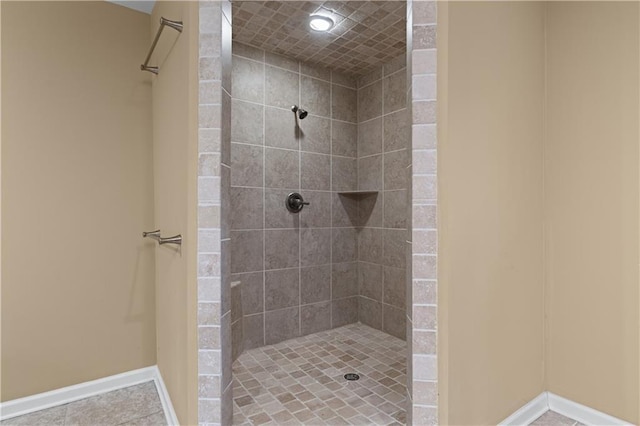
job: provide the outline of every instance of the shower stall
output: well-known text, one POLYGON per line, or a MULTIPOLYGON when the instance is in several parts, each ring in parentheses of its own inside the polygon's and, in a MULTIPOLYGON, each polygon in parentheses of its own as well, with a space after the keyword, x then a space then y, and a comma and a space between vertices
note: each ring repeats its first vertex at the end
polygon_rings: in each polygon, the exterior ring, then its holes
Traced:
POLYGON ((264 420, 313 422, 347 419, 405 421, 406 254, 409 147, 409 119, 406 99, 405 6, 404 2, 343 4, 339 7, 301 2, 234 2, 233 16, 231 138, 231 326, 234 364, 234 423, 264 420), (308 16, 327 16, 336 26, 325 33, 315 34, 308 29, 308 16), (381 45, 352 42, 362 34, 387 35, 381 45), (386 17, 377 25, 366 27, 362 22, 377 13, 386 17), (353 45, 345 53, 352 61, 336 60, 338 46, 353 45), (349 384, 344 375, 358 373, 363 379, 349 384), (360 22, 347 18, 364 15, 360 22), (367 61, 374 52, 379 58, 367 61), (363 28, 350 29, 356 22, 363 28), (387 34, 378 30, 389 26, 387 34), (294 41, 295 34, 306 34, 294 41))

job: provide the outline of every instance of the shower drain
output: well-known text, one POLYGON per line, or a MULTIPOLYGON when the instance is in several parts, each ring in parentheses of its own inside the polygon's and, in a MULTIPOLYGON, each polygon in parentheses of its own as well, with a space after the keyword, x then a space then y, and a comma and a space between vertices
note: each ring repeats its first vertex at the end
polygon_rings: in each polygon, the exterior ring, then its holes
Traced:
POLYGON ((360 376, 358 374, 354 373, 348 373, 344 375, 344 378, 349 381, 354 381, 359 380, 360 376))

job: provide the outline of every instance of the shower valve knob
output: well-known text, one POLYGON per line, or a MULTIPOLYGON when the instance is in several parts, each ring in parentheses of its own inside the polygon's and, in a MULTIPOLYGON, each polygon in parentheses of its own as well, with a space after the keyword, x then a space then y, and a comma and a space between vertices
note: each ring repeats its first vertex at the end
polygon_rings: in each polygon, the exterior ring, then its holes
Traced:
POLYGON ((286 199, 285 205, 288 210, 293 213, 298 213, 302 210, 305 205, 309 205, 309 202, 305 202, 302 196, 298 192, 293 192, 288 195, 286 199))

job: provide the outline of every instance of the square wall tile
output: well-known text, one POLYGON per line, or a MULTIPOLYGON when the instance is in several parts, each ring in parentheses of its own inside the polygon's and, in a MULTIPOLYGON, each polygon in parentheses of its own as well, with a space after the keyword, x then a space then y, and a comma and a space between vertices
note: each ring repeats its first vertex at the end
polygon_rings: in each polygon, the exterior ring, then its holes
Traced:
POLYGON ((364 228, 360 231, 359 238, 359 260, 370 263, 379 264, 382 262, 383 254, 383 230, 378 228, 364 228))
POLYGON ((356 230, 352 228, 334 228, 332 231, 332 262, 334 263, 358 261, 358 236, 356 230))
POLYGON ((382 85, 381 81, 365 87, 358 90, 358 122, 361 123, 374 118, 381 116, 383 112, 382 107, 383 102, 382 85))
POLYGON ((301 189, 318 190, 331 190, 331 156, 322 154, 302 153, 301 156, 301 189))
POLYGON ((406 72, 402 71, 399 71, 383 79, 383 91, 385 95, 384 97, 383 110, 385 115, 398 110, 406 108, 407 101, 406 94, 406 72))
POLYGON ((332 328, 338 327, 353 323, 358 322, 358 297, 351 297, 347 298, 332 301, 332 328))
POLYGON ((383 164, 382 155, 375 155, 371 156, 358 159, 358 190, 375 190, 379 191, 383 189, 383 181, 382 176, 383 172, 382 165, 383 164))
POLYGON ((240 186, 263 187, 263 173, 264 149, 260 146, 256 146, 233 143, 231 145, 231 186, 240 186))
POLYGON ((300 106, 311 114, 323 117, 331 117, 331 86, 329 82, 305 76, 301 76, 300 81, 301 86, 300 97, 300 106))
POLYGON ((297 151, 293 151, 271 148, 265 148, 265 188, 289 188, 294 189, 299 188, 299 155, 297 151))
POLYGON ((232 263, 231 268, 232 273, 259 271, 263 269, 263 231, 231 231, 231 259, 232 263))
POLYGON ((310 266, 328 264, 331 262, 331 228, 305 228, 300 231, 300 266, 310 266))
POLYGON ((399 268, 387 266, 384 266, 383 271, 384 299, 384 303, 395 307, 404 310, 406 302, 406 289, 407 285, 406 278, 406 272, 404 268, 399 268))
POLYGON ((260 49, 255 48, 245 44, 234 42, 232 44, 232 54, 235 55, 254 60, 264 62, 264 51, 260 49))
POLYGON ((331 132, 332 124, 335 128, 337 122, 332 123, 332 119, 310 115, 303 120, 298 120, 297 134, 300 141, 300 149, 304 152, 312 152, 326 154, 331 154, 331 132))
POLYGON ((378 264, 359 262, 358 274, 359 288, 359 295, 378 301, 382 301, 383 275, 382 266, 378 264))
POLYGON ((404 189, 408 188, 409 182, 409 176, 407 168, 410 163, 410 154, 408 150, 402 150, 400 151, 386 153, 384 157, 384 190, 391 190, 404 189))
POLYGON ((409 120, 409 114, 407 109, 405 108, 384 116, 384 151, 387 152, 400 150, 409 148, 411 127, 409 120))
POLYGON ((299 150, 299 134, 294 114, 290 111, 283 109, 271 107, 265 107, 265 121, 264 138, 266 146, 295 150, 299 150))
POLYGON ((231 142, 237 142, 258 145, 263 145, 263 114, 264 106, 239 100, 233 98, 232 102, 231 125, 231 142))
POLYGON ((287 196, 293 191, 290 189, 281 189, 267 188, 263 191, 265 192, 264 226, 266 229, 277 228, 288 228, 290 229, 299 228, 300 224, 300 214, 289 212, 286 208, 285 203, 287 196))
POLYGON ((332 193, 328 191, 303 191, 303 196, 305 201, 310 203, 307 207, 306 205, 299 214, 300 224, 303 228, 331 228, 331 207, 332 193))
POLYGON ((352 191, 357 189, 357 159, 344 157, 332 156, 332 191, 352 191))
POLYGON ((273 106, 287 109, 299 103, 299 80, 297 72, 293 72, 267 65, 265 67, 265 104, 269 106, 273 106))
POLYGON ((384 191, 384 228, 394 228, 405 229, 407 226, 407 213, 408 195, 406 190, 396 190, 392 191, 384 191))
POLYGON ((331 302, 327 301, 324 302, 301 306, 300 310, 301 322, 301 334, 305 335, 327 330, 331 328, 331 302))
POLYGON ((233 282, 240 281, 239 285, 241 293, 242 307, 243 316, 264 312, 264 306, 263 290, 264 280, 264 276, 262 271, 259 272, 238 274, 233 274, 231 278, 233 282))
POLYGON ((239 56, 233 56, 233 63, 232 79, 233 83, 233 98, 259 103, 264 103, 264 63, 249 60, 239 56))
POLYGON ((383 234, 383 256, 382 263, 385 265, 400 268, 405 268, 406 262, 405 243, 407 239, 407 230, 384 229, 383 234))
POLYGON ((253 188, 233 187, 230 192, 231 194, 231 207, 233 214, 230 214, 231 222, 231 228, 235 230, 246 229, 258 229, 263 227, 263 220, 264 210, 263 206, 264 196, 264 190, 261 188, 253 188))
POLYGON ((244 349, 247 350, 263 346, 265 345, 264 336, 264 316, 263 312, 258 314, 245 316, 243 318, 243 329, 244 349))
POLYGON ((297 305, 296 307, 282 309, 265 313, 265 344, 269 345, 296 337, 300 335, 299 325, 300 319, 300 309, 297 305))
POLYGON ((382 330, 394 336, 404 340, 406 339, 406 317, 404 309, 384 304, 383 305, 383 323, 382 330))
POLYGON ((436 34, 437 30, 435 25, 423 26, 414 25, 412 33, 413 43, 413 50, 428 49, 436 49, 436 34))
POLYGON ((289 57, 267 51, 265 51, 264 54, 265 59, 265 63, 297 73, 299 70, 299 63, 295 60, 289 57))
POLYGON ((290 268, 299 266, 299 230, 267 230, 264 233, 265 243, 264 269, 268 270, 290 268))
POLYGON ((358 158, 362 157, 382 153, 383 137, 383 128, 382 130, 383 119, 379 117, 374 119, 358 124, 358 158))
POLYGON ((337 120, 355 123, 358 121, 357 105, 358 104, 357 91, 340 85, 332 84, 332 118, 337 120))
POLYGON ((307 267, 302 267, 300 270, 300 301, 302 305, 326 301, 327 301, 331 298, 331 282, 332 276, 331 265, 327 265, 307 267))
POLYGON ((332 299, 339 299, 347 297, 358 296, 358 262, 350 262, 348 263, 334 263, 332 266, 332 275, 331 279, 332 293, 332 299))
POLYGON ((359 304, 358 307, 358 317, 360 322, 376 329, 381 330, 382 328, 382 303, 360 296, 358 299, 359 304))
POLYGON ((299 303, 300 292, 299 269, 297 268, 274 270, 265 272, 265 283, 264 287, 265 293, 265 310, 268 311, 297 306, 299 303))
POLYGON ((350 157, 356 157, 357 155, 358 140, 359 130, 357 124, 338 121, 334 121, 332 124, 332 132, 331 136, 332 146, 332 154, 335 155, 350 157))

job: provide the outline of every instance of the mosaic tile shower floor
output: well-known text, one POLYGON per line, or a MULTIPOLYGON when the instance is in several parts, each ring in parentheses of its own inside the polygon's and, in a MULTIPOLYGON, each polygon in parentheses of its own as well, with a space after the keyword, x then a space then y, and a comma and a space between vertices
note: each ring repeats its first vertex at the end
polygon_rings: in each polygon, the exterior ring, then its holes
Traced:
POLYGON ((246 351, 233 364, 234 381, 234 425, 391 425, 405 424, 406 342, 361 324, 352 324, 339 328, 301 337, 276 344, 246 351), (351 371, 360 375, 359 381, 346 381, 343 376, 351 371))

